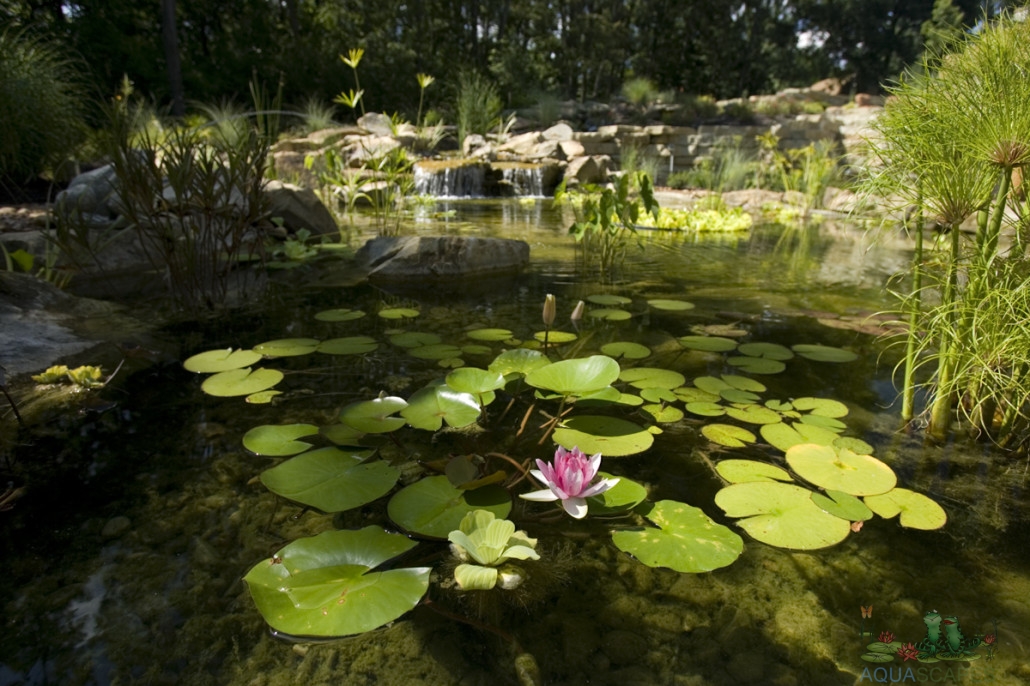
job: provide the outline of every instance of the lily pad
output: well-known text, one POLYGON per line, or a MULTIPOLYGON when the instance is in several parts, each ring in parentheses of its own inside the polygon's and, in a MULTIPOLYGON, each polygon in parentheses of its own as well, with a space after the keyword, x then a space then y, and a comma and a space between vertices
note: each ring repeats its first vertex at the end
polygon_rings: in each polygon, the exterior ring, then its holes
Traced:
MULTIPOLYGON (((647 499, 647 489, 641 484, 625 477, 620 477, 615 486, 600 494, 587 499, 589 504, 589 514, 594 515, 600 515, 620 513, 632 509, 647 499)), ((613 478, 611 474, 599 471, 598 476, 602 478, 613 478)))
POLYGON ((287 499, 330 513, 344 511, 370 503, 387 494, 395 485, 401 472, 382 459, 363 463, 370 451, 350 452, 334 447, 326 447, 301 454, 263 472, 260 477, 263 484, 271 491, 287 499))
POLYGON ((420 315, 419 309, 398 307, 396 308, 389 308, 383 309, 378 312, 378 317, 389 320, 395 320, 407 318, 414 318, 420 315))
POLYGON ((612 294, 594 294, 587 296, 586 300, 592 303, 604 306, 615 306, 628 304, 632 302, 631 298, 612 294))
POLYGON ((638 343, 621 341, 604 344, 600 349, 602 353, 613 358, 638 359, 642 359, 647 357, 651 354, 651 350, 647 347, 638 343))
POLYGON ((737 375, 725 374, 721 376, 723 381, 733 388, 754 393, 762 393, 766 391, 767 387, 759 381, 746 377, 737 375))
POLYGON ((792 359, 795 355, 792 351, 784 346, 778 344, 766 342, 751 342, 741 344, 738 348, 738 352, 747 356, 774 360, 785 361, 792 359))
POLYGON ((778 360, 762 357, 737 356, 726 359, 727 363, 741 370, 755 374, 763 374, 768 375, 780 373, 786 369, 786 365, 782 362, 778 360))
POLYGON ((669 405, 653 404, 649 404, 641 407, 642 411, 648 413, 657 423, 674 423, 680 421, 684 416, 684 412, 678 408, 669 405))
POLYGON ((732 387, 729 383, 721 378, 710 376, 702 376, 694 379, 693 383, 698 388, 706 392, 713 394, 721 399, 721 392, 732 387))
POLYGON ((484 405, 490 404, 483 401, 486 394, 490 394, 492 399, 492 392, 504 387, 505 383, 504 375, 497 371, 487 370, 474 367, 464 367, 448 374, 445 380, 447 385, 456 391, 472 394, 484 405))
POLYGON ((571 418, 553 432, 553 441, 569 450, 578 447, 585 453, 589 455, 600 453, 607 457, 616 457, 637 454, 645 451, 653 445, 654 435, 647 430, 632 422, 619 418, 596 415, 579 415, 571 418))
POLYGON ((883 494, 864 497, 865 504, 874 512, 885 519, 889 519, 900 514, 899 522, 904 527, 927 530, 937 529, 945 525, 947 521, 947 515, 943 508, 936 502, 924 495, 904 488, 896 488, 883 494))
POLYGON ((391 335, 389 339, 391 344, 404 348, 416 348, 422 346, 428 346, 435 345, 441 342, 442 338, 437 334, 426 332, 409 331, 391 335))
POLYGON ((532 387, 553 391, 562 395, 586 394, 609 386, 619 378, 620 369, 618 363, 612 358, 600 354, 588 357, 563 360, 534 369, 526 374, 525 382, 532 387))
POLYGON ((702 426, 701 433, 712 442, 728 447, 735 448, 743 447, 748 444, 753 443, 757 440, 754 434, 738 426, 726 424, 714 423, 702 426))
POLYGON ((314 316, 316 320, 330 322, 337 322, 350 321, 364 317, 366 313, 360 310, 356 310, 347 308, 337 308, 318 312, 314 316))
POLYGON ((849 411, 848 406, 839 401, 825 398, 807 397, 803 397, 792 400, 792 404, 794 409, 804 412, 809 412, 814 415, 832 418, 838 418, 846 416, 849 411))
POLYGON ((272 390, 265 390, 247 395, 244 399, 244 401, 250 404, 269 404, 277 395, 282 395, 282 391, 272 390))
POLYGON ((701 401, 689 402, 685 404, 685 409, 691 413, 699 416, 714 417, 726 415, 727 408, 717 402, 701 401))
POLYGON ((488 370, 499 372, 507 377, 513 374, 523 375, 552 363, 542 352, 521 348, 503 351, 488 366, 488 370))
POLYGON ((844 423, 837 419, 815 414, 805 414, 800 417, 800 422, 807 425, 820 427, 838 433, 843 431, 848 427, 844 423))
POLYGON ((416 606, 428 588, 431 567, 391 569, 383 572, 372 572, 375 567, 411 549, 417 544, 403 535, 388 533, 376 525, 355 531, 328 531, 313 537, 299 539, 281 549, 270 559, 263 560, 253 567, 244 578, 259 611, 274 630, 296 636, 335 637, 364 633, 395 620, 416 606))
POLYGON ((843 449, 845 448, 859 454, 871 454, 873 451, 873 447, 863 440, 853 437, 839 437, 831 444, 836 448, 843 449))
POLYGON ((334 423, 320 429, 320 434, 335 445, 356 446, 361 444, 361 439, 367 434, 354 428, 342 423, 334 423))
POLYGON ((678 396, 673 391, 666 388, 654 387, 648 388, 640 389, 640 396, 645 400, 652 403, 673 403, 679 400, 678 396))
POLYGON ((687 387, 685 386, 674 389, 674 392, 681 401, 685 403, 697 402, 718 403, 721 398, 717 393, 713 393, 694 387, 687 387))
POLYGON ((234 350, 231 348, 222 350, 211 350, 191 356, 182 364, 186 370, 197 373, 217 373, 251 366, 262 359, 262 355, 254 350, 234 350))
POLYGON ((694 309, 695 305, 691 302, 674 299, 649 299, 647 302, 649 306, 657 310, 670 311, 685 311, 694 309))
POLYGON ((506 341, 512 338, 513 334, 511 330, 500 328, 481 328, 466 332, 466 335, 474 340, 493 342, 506 341))
POLYGON ((258 352, 267 357, 283 357, 300 356, 312 353, 316 350, 320 342, 318 339, 310 338, 291 338, 287 339, 278 339, 262 343, 253 347, 254 351, 258 352))
POLYGON ((408 405, 400 410, 400 415, 414 428, 431 431, 439 431, 444 421, 449 426, 459 428, 473 424, 481 414, 480 402, 470 393, 460 392, 442 383, 425 387, 416 392, 408 400, 408 405))
POLYGON ((587 316, 593 319, 600 319, 606 321, 624 321, 632 318, 632 313, 625 310, 614 308, 601 308, 588 311, 587 316))
POLYGON ((856 496, 876 495, 885 493, 895 487, 897 480, 896 475, 890 467, 873 456, 857 454, 845 448, 836 448, 831 445, 799 444, 788 449, 786 453, 787 462, 793 471, 807 481, 823 488, 841 491, 856 496))
POLYGON ((743 551, 743 541, 738 535, 728 528, 713 521, 698 508, 672 500, 663 500, 655 503, 645 517, 658 527, 614 532, 612 536, 613 543, 621 550, 633 556, 642 563, 650 567, 664 567, 683 573, 701 573, 724 567, 735 561, 743 551))
POLYGON ((733 350, 738 346, 737 341, 727 338, 715 336, 689 335, 676 339, 685 347, 694 350, 706 352, 725 352, 733 350))
POLYGON ((218 397, 226 397, 245 396, 269 389, 279 383, 283 378, 283 373, 279 370, 260 368, 254 369, 248 368, 236 369, 218 373, 207 378, 201 385, 202 390, 207 394, 218 397))
POLYGON ((778 481, 789 482, 793 480, 787 471, 778 466, 753 460, 737 459, 720 460, 716 465, 716 470, 723 478, 732 483, 741 483, 759 481, 778 481))
POLYGON ((773 446, 784 452, 796 445, 810 443, 832 446, 839 437, 837 433, 821 427, 799 423, 791 424, 781 423, 763 425, 760 429, 761 436, 773 446))
POLYGON ((557 345, 570 343, 578 339, 577 334, 569 332, 551 330, 550 332, 542 331, 536 332, 533 336, 535 340, 541 343, 547 342, 548 345, 557 345))
POLYGON ((461 350, 455 345, 443 343, 435 343, 437 344, 423 345, 413 347, 408 349, 408 353, 414 357, 421 359, 432 360, 443 360, 451 358, 456 358, 460 356, 461 350))
POLYGON ((317 351, 325 354, 338 355, 356 355, 369 353, 375 351, 378 347, 378 343, 374 338, 367 336, 355 336, 351 337, 337 338, 323 341, 317 346, 317 351))
POLYGON ((510 495, 506 489, 495 485, 484 486, 473 490, 463 490, 452 485, 446 475, 424 478, 402 489, 390 499, 387 509, 390 519, 407 531, 429 537, 445 539, 451 531, 458 529, 461 521, 467 513, 479 509, 490 511, 499 519, 506 518, 512 507, 510 495))
POLYGON ((408 422, 402 417, 391 416, 407 407, 407 402, 402 398, 390 396, 382 396, 373 400, 356 402, 344 407, 340 414, 340 421, 356 430, 366 433, 388 433, 400 428, 408 422))
POLYGON ((757 403, 760 399, 758 395, 749 391, 746 391, 735 388, 725 388, 720 391, 720 395, 722 399, 732 403, 747 404, 757 403))
POLYGON ((312 444, 295 439, 318 434, 320 428, 311 424, 295 423, 280 425, 264 425, 255 427, 246 432, 242 440, 244 447, 248 450, 258 455, 273 456, 286 456, 295 455, 309 449, 312 444))
POLYGON ((682 386, 686 380, 682 374, 669 369, 645 367, 636 367, 623 370, 619 373, 618 378, 623 381, 638 389, 657 388, 673 389, 682 386))
POLYGON ((753 404, 742 407, 732 407, 727 409, 727 415, 737 420, 751 424, 764 425, 774 424, 782 421, 782 417, 778 413, 763 406, 753 404))
POLYGON ((810 550, 824 548, 842 542, 850 533, 850 523, 846 520, 826 513, 811 500, 812 491, 796 485, 777 482, 748 482, 728 485, 716 493, 715 502, 728 516, 740 518, 737 524, 756 540, 778 547, 800 550, 810 550))
POLYGON ((856 496, 836 490, 827 490, 825 495, 820 493, 813 493, 812 498, 816 505, 828 513, 853 522, 870 520, 873 515, 872 510, 856 496))
POLYGON ((854 352, 839 348, 821 345, 809 344, 798 344, 792 346, 793 351, 800 356, 810 360, 824 362, 841 363, 853 361, 859 357, 854 352))

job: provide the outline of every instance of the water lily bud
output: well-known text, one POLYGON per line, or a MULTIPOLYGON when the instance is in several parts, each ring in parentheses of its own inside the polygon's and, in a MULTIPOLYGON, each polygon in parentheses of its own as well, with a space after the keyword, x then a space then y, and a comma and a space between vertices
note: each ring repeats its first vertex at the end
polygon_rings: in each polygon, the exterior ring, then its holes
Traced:
POLYGON ((546 294, 543 310, 543 321, 546 327, 550 327, 555 320, 556 314, 556 300, 554 294, 546 294))
POLYGON ((580 300, 577 304, 572 313, 570 317, 571 322, 576 323, 580 321, 584 315, 585 305, 584 301, 580 300))

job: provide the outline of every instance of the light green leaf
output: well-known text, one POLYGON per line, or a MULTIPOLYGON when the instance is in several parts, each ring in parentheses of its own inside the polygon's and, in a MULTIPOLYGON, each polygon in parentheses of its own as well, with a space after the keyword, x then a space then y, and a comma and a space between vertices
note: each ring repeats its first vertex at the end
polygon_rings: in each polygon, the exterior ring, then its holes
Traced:
POLYGON ((182 364, 186 370, 197 373, 215 373, 248 367, 262 360, 262 355, 254 350, 234 350, 229 348, 222 350, 211 350, 191 356, 182 364))
POLYGON ((812 492, 797 485, 775 482, 756 481, 729 485, 716 493, 715 502, 728 516, 742 518, 736 523, 755 539, 777 547, 802 550, 810 550, 828 547, 845 539, 850 532, 850 523, 846 520, 826 513, 811 500, 812 492))
POLYGON ((299 438, 318 434, 319 430, 317 426, 310 424, 296 423, 283 425, 264 425, 255 427, 246 432, 243 438, 243 444, 246 449, 258 455, 275 456, 289 456, 303 452, 311 447, 311 443, 295 440, 299 438))
POLYGON ((317 346, 317 351, 325 354, 338 355, 353 355, 369 353, 375 351, 378 347, 378 342, 373 338, 366 336, 348 337, 331 339, 323 341, 317 346))
POLYGON ((463 427, 472 424, 479 418, 481 411, 479 402, 473 394, 456 391, 443 382, 422 388, 410 397, 407 406, 400 411, 400 415, 414 428, 431 431, 438 431, 445 420, 450 427, 463 427))
POLYGON ((866 505, 874 512, 880 516, 888 519, 900 514, 899 522, 904 527, 928 530, 937 529, 944 526, 947 521, 947 514, 940 505, 925 495, 903 488, 896 488, 883 494, 866 496, 864 500, 866 505))
POLYGON ((526 374, 525 382, 532 387, 550 390, 563 395, 585 394, 605 388, 618 379, 620 370, 617 362, 608 356, 595 355, 588 357, 563 360, 534 369, 526 374))
POLYGON ((507 490, 498 486, 486 486, 472 490, 462 490, 452 485, 446 476, 434 476, 424 478, 402 489, 390 499, 387 509, 390 519, 407 531, 429 537, 446 539, 451 531, 457 530, 466 514, 478 509, 490 511, 499 519, 506 518, 511 509, 511 498, 507 490))
POLYGON ((569 450, 578 447, 587 454, 591 455, 599 452, 606 457, 616 457, 637 454, 645 451, 652 446, 654 438, 652 433, 632 422, 615 417, 588 415, 579 415, 571 418, 553 432, 553 441, 569 450))
POLYGON ((382 459, 366 463, 361 462, 369 456, 369 451, 353 452, 331 447, 306 452, 261 473, 261 481, 271 491, 283 497, 328 513, 344 511, 370 503, 391 492, 401 473, 382 459))
POLYGON ((753 443, 757 440, 754 434, 740 427, 733 425, 714 423, 702 427, 701 432, 704 436, 713 442, 727 447, 736 448, 743 447, 748 444, 753 443))
POLYGON ((318 339, 310 338, 291 338, 287 339, 280 339, 269 341, 256 345, 253 350, 267 357, 281 357, 300 356, 312 353, 316 350, 320 342, 318 339))
POLYGON ((694 350, 706 352, 725 352, 733 350, 737 347, 738 343, 732 339, 714 336, 692 335, 679 337, 678 341, 685 347, 694 350))
POLYGON ((793 351, 797 354, 808 359, 816 361, 839 363, 854 361, 858 357, 855 353, 844 349, 827 346, 810 344, 798 344, 792 346, 793 351))
POLYGON ((612 535, 613 543, 621 550, 628 553, 649 567, 664 567, 683 573, 701 573, 724 567, 735 561, 743 551, 743 540, 727 527, 716 523, 696 507, 670 500, 661 500, 645 516, 659 528, 637 530, 616 531, 612 535))
POLYGON ((261 368, 253 369, 245 368, 231 370, 215 374, 204 381, 201 387, 204 392, 212 396, 221 397, 245 396, 266 390, 278 384, 283 378, 283 373, 277 370, 261 368))
POLYGON ((342 423, 364 433, 387 433, 400 428, 407 423, 403 417, 390 416, 404 409, 407 405, 406 401, 398 397, 383 396, 372 400, 353 403, 343 408, 339 418, 342 423))
POLYGON ((786 460, 793 471, 807 481, 823 488, 841 491, 855 496, 875 495, 885 493, 895 487, 897 480, 896 475, 890 467, 881 461, 869 455, 859 455, 845 448, 836 448, 831 445, 801 444, 790 447, 786 453, 786 460))
POLYGON ((758 481, 781 481, 788 482, 793 480, 788 472, 778 466, 752 460, 738 459, 727 459, 719 461, 716 465, 716 470, 723 478, 732 483, 740 483, 758 481))

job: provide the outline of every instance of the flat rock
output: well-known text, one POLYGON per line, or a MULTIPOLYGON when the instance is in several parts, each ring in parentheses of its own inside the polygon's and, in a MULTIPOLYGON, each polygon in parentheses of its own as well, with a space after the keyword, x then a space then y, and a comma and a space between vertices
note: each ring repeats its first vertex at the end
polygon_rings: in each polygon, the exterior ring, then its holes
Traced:
POLYGON ((356 257, 367 269, 369 282, 429 282, 456 281, 476 277, 504 276, 518 273, 528 264, 530 248, 525 241, 509 239, 453 236, 435 237, 413 236, 375 238, 367 242, 359 251, 356 257))

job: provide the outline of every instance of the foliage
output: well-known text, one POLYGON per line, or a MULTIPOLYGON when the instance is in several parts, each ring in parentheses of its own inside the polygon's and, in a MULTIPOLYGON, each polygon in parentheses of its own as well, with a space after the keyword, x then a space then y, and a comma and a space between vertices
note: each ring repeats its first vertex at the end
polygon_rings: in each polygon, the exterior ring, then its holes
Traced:
POLYGON ((687 210, 662 208, 657 217, 645 216, 639 221, 640 225, 660 229, 698 232, 699 233, 717 233, 743 231, 750 229, 753 223, 752 216, 741 207, 729 208, 723 205, 719 207, 698 207, 687 210))
POLYGON ((499 122, 502 104, 496 86, 486 77, 475 71, 467 70, 460 73, 455 99, 455 108, 458 131, 458 142, 460 147, 468 135, 474 133, 484 135, 499 122))
POLYGON ((0 31, 0 123, 0 186, 24 184, 45 172, 51 172, 59 165, 69 159, 85 138, 83 115, 88 101, 82 66, 66 54, 58 41, 29 31, 7 28, 0 31))
POLYGON ((638 107, 646 107, 650 105, 658 99, 658 90, 652 81, 644 77, 637 77, 627 80, 622 87, 622 94, 630 103, 638 107))
POLYGON ((763 167, 754 151, 744 146, 743 142, 739 137, 727 140, 720 140, 709 157, 698 160, 693 169, 671 175, 668 182, 672 188, 700 188, 719 193, 750 188, 761 187, 763 178, 763 167))
POLYGON ((825 190, 839 178, 839 159, 836 153, 836 143, 829 141, 818 141, 798 149, 780 150, 779 139, 773 134, 769 133, 758 137, 758 141, 770 161, 773 169, 771 186, 777 190, 800 193, 806 200, 806 209, 817 207, 821 204, 825 190))

